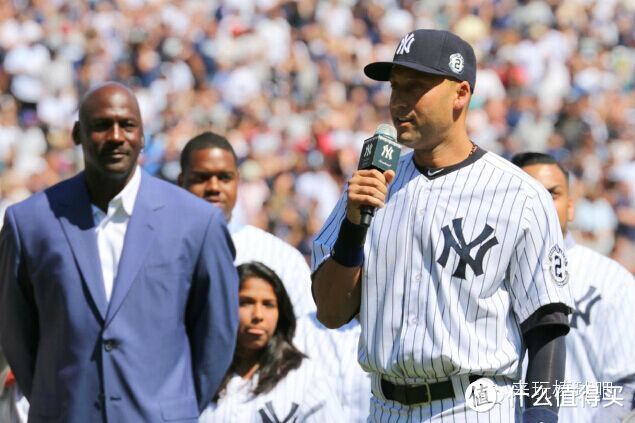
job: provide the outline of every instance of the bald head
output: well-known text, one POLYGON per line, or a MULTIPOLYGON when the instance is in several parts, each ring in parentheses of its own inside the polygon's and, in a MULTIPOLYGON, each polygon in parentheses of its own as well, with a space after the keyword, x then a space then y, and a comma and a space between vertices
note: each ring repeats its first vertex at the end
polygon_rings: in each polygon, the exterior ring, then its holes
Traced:
POLYGON ((141 123, 140 110, 136 97, 132 91, 126 86, 118 82, 112 81, 107 81, 109 82, 102 83, 92 88, 82 97, 79 108, 79 118, 81 122, 97 108, 98 109, 103 102, 104 98, 109 98, 113 96, 120 96, 127 101, 137 114, 141 123))
POLYGON ((83 150, 86 170, 89 174, 98 174, 108 179, 127 181, 131 176, 136 165, 139 154, 143 145, 143 127, 138 103, 133 93, 128 87, 116 82, 107 82, 92 89, 83 97, 79 110, 79 121, 75 123, 73 130, 73 139, 76 145, 81 145, 83 150))

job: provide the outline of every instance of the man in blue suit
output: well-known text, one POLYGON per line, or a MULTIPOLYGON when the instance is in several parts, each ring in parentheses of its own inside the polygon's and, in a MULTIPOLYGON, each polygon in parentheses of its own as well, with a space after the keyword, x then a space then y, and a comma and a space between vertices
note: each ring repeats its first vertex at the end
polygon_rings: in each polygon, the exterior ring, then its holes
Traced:
POLYGON ((79 118, 73 129, 73 141, 84 150, 85 171, 9 208, 0 237, 0 343, 21 389, 30 402, 29 422, 125 422, 196 421, 200 411, 212 398, 232 359, 237 331, 238 281, 233 259, 235 252, 221 210, 175 186, 147 175, 136 164, 143 142, 143 129, 137 101, 131 91, 119 83, 106 83, 87 93, 80 107, 79 118))

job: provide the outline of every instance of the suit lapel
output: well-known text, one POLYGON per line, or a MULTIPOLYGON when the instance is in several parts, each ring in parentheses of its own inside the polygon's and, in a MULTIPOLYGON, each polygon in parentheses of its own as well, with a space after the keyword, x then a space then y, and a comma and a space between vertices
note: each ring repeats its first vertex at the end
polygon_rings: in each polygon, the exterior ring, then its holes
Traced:
POLYGON ((61 208, 60 221, 74 256, 75 260, 84 280, 85 286, 89 293, 102 321, 105 319, 107 306, 98 250, 91 205, 83 172, 70 180, 69 190, 64 191, 59 201, 61 208))
POLYGON ((106 327, 110 323, 121 306, 133 283, 153 243, 158 225, 158 211, 163 205, 159 193, 154 191, 153 181, 149 175, 143 172, 140 186, 133 212, 127 227, 124 244, 115 281, 111 298, 106 315, 106 327))

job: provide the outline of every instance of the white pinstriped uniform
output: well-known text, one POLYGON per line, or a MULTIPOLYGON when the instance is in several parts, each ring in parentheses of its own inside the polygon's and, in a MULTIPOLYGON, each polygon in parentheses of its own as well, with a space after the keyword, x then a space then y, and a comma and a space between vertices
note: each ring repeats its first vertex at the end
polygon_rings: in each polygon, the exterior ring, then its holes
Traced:
POLYGON ((304 359, 300 367, 288 373, 275 387, 272 391, 254 397, 250 392, 258 381, 256 376, 250 381, 245 381, 240 377, 236 375, 231 379, 227 387, 226 393, 217 403, 213 403, 204 410, 199 419, 199 423, 255 423, 312 422, 316 423, 331 422, 344 422, 342 410, 332 388, 321 375, 321 371, 318 365, 309 359, 304 359))
POLYGON ((22 396, 16 384, 5 388, 5 382, 9 369, 6 365, 6 362, 1 352, 0 355, 0 368, 2 369, 0 372, 0 422, 5 423, 27 423, 29 404, 25 397, 22 396))
POLYGON ((229 228, 236 250, 235 265, 239 265, 251 261, 259 261, 272 269, 281 279, 292 303, 297 318, 315 311, 316 307, 310 290, 311 286, 311 274, 308 264, 300 252, 289 244, 271 234, 253 226, 248 225, 240 226, 230 222, 229 228))
POLYGON ((365 422, 369 414, 371 391, 371 385, 370 374, 366 373, 360 366, 357 359, 357 353, 361 326, 356 319, 336 330, 329 330, 318 321, 315 312, 298 320, 294 343, 297 347, 311 358, 319 362, 322 366, 321 377, 331 381, 344 412, 345 422, 352 423, 358 423, 365 422))
MULTIPOLYGON (((435 171, 432 177, 423 175, 414 163, 412 152, 401 157, 395 179, 390 185, 385 207, 377 210, 367 235, 364 252, 360 317, 362 331, 359 348, 359 361, 364 369, 374 374, 370 421, 478 421, 515 421, 517 414, 512 400, 505 401, 488 412, 478 414, 466 408, 463 396, 468 374, 497 375, 495 382, 510 389, 512 383, 520 378, 520 363, 524 349, 519 325, 541 306, 551 303, 573 304, 566 277, 566 262, 561 231, 551 197, 542 186, 521 170, 495 154, 478 149, 461 164, 435 171), (395 384, 410 385, 450 379, 454 385, 456 398, 433 402, 426 406, 410 407, 384 399, 378 385, 381 377, 395 384)), ((345 214, 345 193, 315 239, 312 261, 314 271, 329 256, 345 214)))
MULTIPOLYGON (((635 279, 632 274, 616 262, 584 246, 576 245, 572 238, 567 237, 567 248, 571 277, 571 288, 576 305, 576 310, 571 317, 571 332, 566 336, 567 354, 565 381, 576 383, 615 382, 635 374, 635 331, 633 327, 635 320, 635 279)), ((584 423, 593 421, 593 414, 600 408, 594 408, 580 398, 577 402, 578 407, 561 407, 559 413, 559 421, 565 423, 584 423)), ((632 403, 632 397, 625 398, 624 405, 630 407, 632 403)))

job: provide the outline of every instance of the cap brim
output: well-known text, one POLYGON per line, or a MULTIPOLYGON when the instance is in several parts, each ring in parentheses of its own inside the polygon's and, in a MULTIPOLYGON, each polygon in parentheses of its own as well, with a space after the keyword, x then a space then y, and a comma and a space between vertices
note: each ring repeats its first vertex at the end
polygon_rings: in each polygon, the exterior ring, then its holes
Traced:
POLYGON ((401 61, 395 61, 391 62, 376 62, 368 64, 364 68, 364 73, 371 79, 379 81, 388 81, 390 78, 390 74, 394 65, 398 65, 424 73, 436 75, 446 76, 450 77, 447 72, 440 71, 436 69, 411 62, 401 61))

